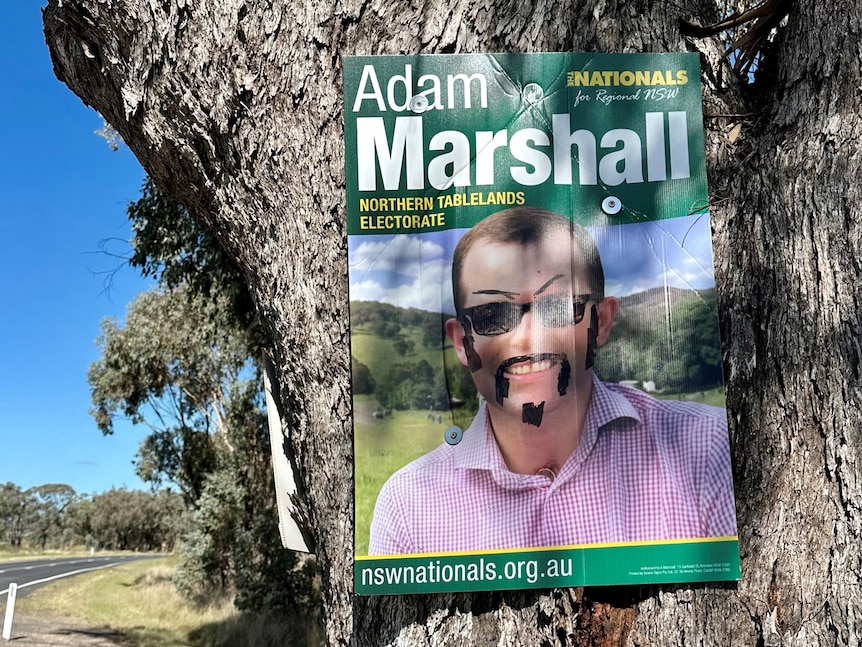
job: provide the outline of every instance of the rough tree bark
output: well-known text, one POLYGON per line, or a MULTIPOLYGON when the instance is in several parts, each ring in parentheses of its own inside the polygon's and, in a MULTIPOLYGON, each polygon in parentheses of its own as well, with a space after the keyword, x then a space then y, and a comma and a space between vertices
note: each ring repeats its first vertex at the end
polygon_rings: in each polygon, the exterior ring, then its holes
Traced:
POLYGON ((344 3, 228 0, 52 0, 45 12, 47 37, 58 77, 113 124, 153 178, 213 230, 246 274, 274 346, 288 441, 298 459, 309 524, 324 573, 326 629, 331 644, 469 645, 856 645, 862 619, 860 584, 862 394, 860 390, 860 300, 856 283, 862 260, 860 73, 862 20, 855 0, 797 2, 762 68, 755 92, 747 92, 718 75, 719 41, 688 42, 679 34, 678 19, 716 20, 721 4, 711 0, 658 3, 651 0, 537 0, 534 4, 509 0, 400 2, 348 0, 344 3), (744 580, 737 586, 673 586, 355 599, 352 590, 352 456, 349 384, 341 71, 343 54, 507 51, 670 51, 698 48, 704 55, 705 108, 717 268, 744 580))

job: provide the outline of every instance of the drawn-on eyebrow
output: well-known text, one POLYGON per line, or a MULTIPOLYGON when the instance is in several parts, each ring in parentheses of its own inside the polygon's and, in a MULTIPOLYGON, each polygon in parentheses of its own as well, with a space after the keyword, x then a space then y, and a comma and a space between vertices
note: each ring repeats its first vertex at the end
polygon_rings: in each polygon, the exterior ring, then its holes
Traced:
POLYGON ((510 300, 514 300, 515 297, 519 296, 520 293, 513 292, 502 290, 489 289, 485 290, 481 290, 475 291, 471 294, 478 295, 482 294, 487 295, 501 295, 505 297, 510 300))
POLYGON ((534 295, 539 295, 545 290, 554 282, 565 277, 561 274, 557 274, 549 280, 542 286, 534 292, 534 295))

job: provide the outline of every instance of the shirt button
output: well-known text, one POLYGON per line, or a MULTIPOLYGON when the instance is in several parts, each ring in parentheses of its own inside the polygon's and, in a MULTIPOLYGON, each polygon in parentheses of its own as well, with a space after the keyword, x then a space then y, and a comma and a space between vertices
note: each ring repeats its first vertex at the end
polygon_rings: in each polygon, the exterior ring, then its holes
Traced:
POLYGON ((548 467, 543 467, 536 472, 536 475, 545 477, 549 482, 553 482, 556 476, 554 471, 548 467))

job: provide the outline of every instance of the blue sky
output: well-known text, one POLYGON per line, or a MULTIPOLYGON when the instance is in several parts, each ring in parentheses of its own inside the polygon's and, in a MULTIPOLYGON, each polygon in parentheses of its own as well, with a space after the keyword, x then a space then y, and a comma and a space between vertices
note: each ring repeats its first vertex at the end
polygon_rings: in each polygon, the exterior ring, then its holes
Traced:
POLYGON ((122 317, 127 303, 148 285, 136 271, 100 251, 100 243, 111 240, 110 249, 121 253, 131 233, 125 215, 126 204, 138 197, 145 173, 126 147, 114 152, 94 132, 102 126, 101 118, 55 78, 41 28, 41 0, 14 0, 0 5, 0 151, 0 284, 2 291, 0 327, 0 483, 11 481, 24 488, 46 483, 68 483, 80 493, 100 492, 113 487, 146 488, 134 473, 132 462, 144 430, 120 424, 114 436, 103 437, 88 413, 90 398, 86 377, 88 365, 99 357, 95 342, 103 316, 122 317))

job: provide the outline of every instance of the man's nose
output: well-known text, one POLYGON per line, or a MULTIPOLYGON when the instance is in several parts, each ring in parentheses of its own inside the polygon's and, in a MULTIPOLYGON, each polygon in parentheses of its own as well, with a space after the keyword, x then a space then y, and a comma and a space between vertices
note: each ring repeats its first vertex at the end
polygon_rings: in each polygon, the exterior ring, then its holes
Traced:
POLYGON ((513 342, 517 347, 529 350, 535 344, 534 333, 541 327, 536 325, 532 311, 528 309, 527 311, 523 313, 520 321, 513 331, 513 342))

